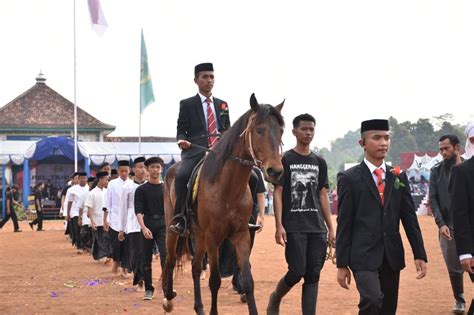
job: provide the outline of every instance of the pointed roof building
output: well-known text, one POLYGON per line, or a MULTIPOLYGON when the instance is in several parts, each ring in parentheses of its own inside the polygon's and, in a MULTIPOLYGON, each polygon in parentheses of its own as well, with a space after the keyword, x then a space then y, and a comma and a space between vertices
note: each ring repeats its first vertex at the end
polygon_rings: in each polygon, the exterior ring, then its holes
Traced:
MULTIPOLYGON (((45 84, 46 79, 41 72, 36 78, 36 84, 0 109, 0 140, 31 140, 49 136, 56 136, 60 135, 69 136, 73 136, 74 124, 74 104, 45 84)), ((105 136, 115 130, 115 126, 107 124, 99 120, 77 106, 78 132, 78 139, 90 141, 104 141, 105 136)))

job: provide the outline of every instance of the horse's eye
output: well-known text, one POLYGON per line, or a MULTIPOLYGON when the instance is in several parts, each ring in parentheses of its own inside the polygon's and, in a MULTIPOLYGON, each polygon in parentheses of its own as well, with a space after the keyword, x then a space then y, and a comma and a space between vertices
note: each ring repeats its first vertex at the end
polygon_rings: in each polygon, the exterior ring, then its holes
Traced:
POLYGON ((262 135, 264 132, 264 128, 256 128, 255 130, 257 134, 262 135))

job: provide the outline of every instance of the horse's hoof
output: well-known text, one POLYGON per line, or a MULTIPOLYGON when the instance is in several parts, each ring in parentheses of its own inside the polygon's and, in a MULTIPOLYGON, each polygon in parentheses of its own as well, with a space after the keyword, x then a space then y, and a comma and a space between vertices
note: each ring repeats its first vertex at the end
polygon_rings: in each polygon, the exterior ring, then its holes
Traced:
POLYGON ((163 304, 163 308, 166 313, 168 313, 172 312, 173 309, 173 305, 172 301, 165 298, 164 297, 163 304))
POLYGON ((245 303, 247 302, 247 298, 245 293, 240 293, 240 299, 241 303, 245 303))

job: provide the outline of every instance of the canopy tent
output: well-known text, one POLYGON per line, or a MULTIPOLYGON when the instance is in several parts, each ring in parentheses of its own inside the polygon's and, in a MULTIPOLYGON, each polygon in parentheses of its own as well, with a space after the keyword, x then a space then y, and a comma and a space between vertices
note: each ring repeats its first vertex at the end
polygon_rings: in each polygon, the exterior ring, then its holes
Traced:
MULTIPOLYGON (((74 141, 68 137, 48 137, 37 141, 0 141, 0 163, 2 166, 2 190, 3 200, 5 200, 6 174, 6 164, 11 163, 17 165, 23 164, 23 196, 24 204, 27 204, 30 191, 30 160, 41 160, 52 157, 57 156, 65 157, 70 160, 74 161, 74 141)), ((112 164, 119 160, 132 160, 138 157, 139 143, 135 142, 78 142, 78 160, 84 160, 85 171, 90 175, 90 164, 99 165, 106 161, 112 164)), ((147 158, 151 156, 160 156, 166 164, 174 162, 180 161, 180 148, 173 142, 147 142, 141 144, 141 155, 147 158)))
MULTIPOLYGON (((139 156, 138 152, 139 148, 139 143, 135 142, 80 142, 78 146, 82 155, 90 160, 92 164, 99 165, 104 162, 113 163, 119 160, 132 160, 139 156)), ((148 142, 146 143, 141 143, 141 152, 140 156, 145 156, 146 158, 157 155, 161 157, 166 165, 174 160, 175 162, 180 161, 180 148, 173 142, 148 142)))

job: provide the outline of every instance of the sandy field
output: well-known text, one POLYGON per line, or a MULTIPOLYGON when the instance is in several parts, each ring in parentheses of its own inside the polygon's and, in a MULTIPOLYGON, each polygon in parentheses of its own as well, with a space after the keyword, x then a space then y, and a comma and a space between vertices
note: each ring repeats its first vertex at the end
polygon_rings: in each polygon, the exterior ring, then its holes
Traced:
MULTIPOLYGON (((158 259, 153 262, 155 297, 152 301, 142 301, 143 292, 136 292, 131 285, 131 280, 111 275, 111 266, 97 263, 88 255, 78 255, 68 242, 63 233, 63 221, 44 221, 45 232, 32 231, 26 222, 21 222, 22 233, 13 233, 12 223, 8 222, 0 232, 0 314, 102 314, 121 313, 144 314, 163 314, 161 289, 159 277, 161 272, 158 259)), ((454 300, 452 296, 448 275, 441 254, 437 238, 437 228, 432 217, 423 216, 419 218, 429 259, 427 278, 417 281, 411 251, 405 237, 407 269, 402 270, 398 314, 450 314, 454 300)), ((268 215, 265 222, 265 229, 257 236, 251 259, 257 304, 260 313, 264 315, 269 295, 286 270, 283 248, 274 242, 274 218, 268 215)), ((318 314, 357 314, 358 294, 353 282, 349 291, 337 286, 336 277, 336 267, 330 262, 326 262, 321 277, 317 308, 318 314)), ((178 295, 174 302, 174 314, 194 314, 191 271, 188 263, 184 273, 176 275, 175 285, 178 295)), ((239 295, 233 292, 230 277, 222 281, 218 304, 220 314, 247 314, 247 306, 239 301, 239 295)), ((280 314, 300 314, 300 304, 301 284, 297 284, 283 300, 280 314)), ((210 300, 210 293, 207 279, 201 281, 205 311, 209 312, 210 300)), ((471 285, 465 275, 466 300, 470 300, 472 295, 471 285)))

